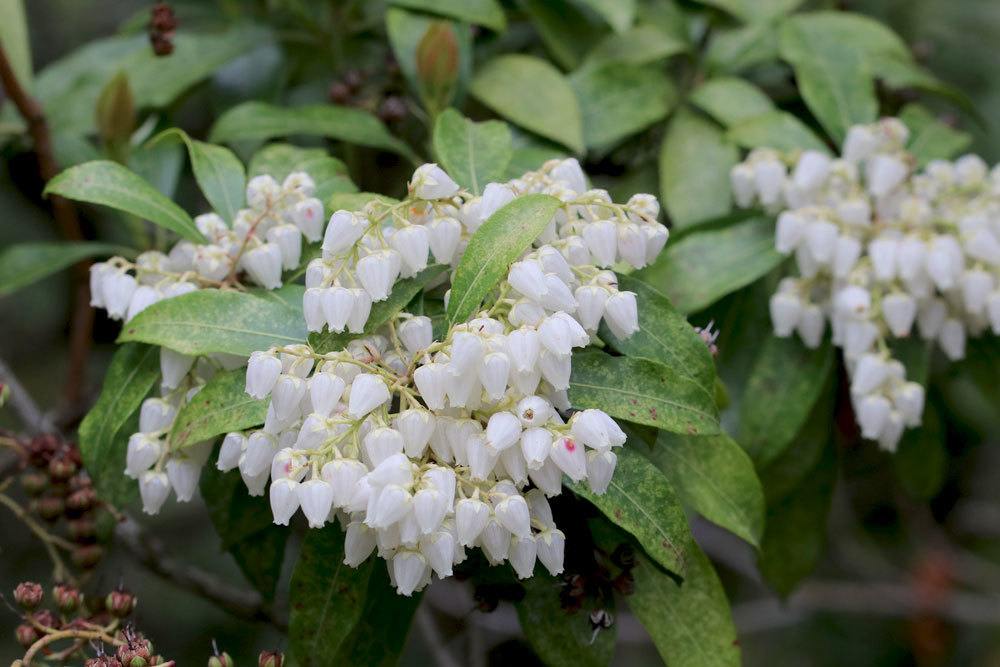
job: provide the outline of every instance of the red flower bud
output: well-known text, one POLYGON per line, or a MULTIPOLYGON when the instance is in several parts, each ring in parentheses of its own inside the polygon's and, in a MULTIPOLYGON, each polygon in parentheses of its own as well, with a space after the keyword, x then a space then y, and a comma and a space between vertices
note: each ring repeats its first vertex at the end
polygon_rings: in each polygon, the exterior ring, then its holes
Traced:
POLYGON ((88 540, 94 537, 96 533, 96 526, 93 520, 87 517, 83 517, 78 519, 70 520, 67 525, 70 536, 74 541, 81 541, 88 540))
POLYGON ((259 656, 258 667, 282 667, 284 660, 284 655, 277 651, 262 651, 259 656))
POLYGON ((63 514, 65 507, 64 500, 60 497, 51 495, 41 497, 35 501, 35 509, 38 515, 43 519, 47 521, 55 521, 63 514))
POLYGON ((14 598, 17 604, 26 610, 31 610, 37 607, 41 602, 44 596, 44 592, 42 588, 38 583, 32 582, 23 582, 18 584, 14 591, 14 598))
POLYGON ((120 618, 128 616, 133 611, 135 600, 131 593, 124 590, 116 590, 108 594, 105 600, 105 605, 108 611, 114 616, 120 618))
POLYGON ((78 469, 76 463, 68 456, 61 454, 49 460, 48 468, 49 474, 52 479, 56 481, 64 481, 69 479, 74 476, 78 469))
POLYGON ((53 597, 57 606, 61 612, 68 614, 74 612, 81 604, 83 597, 79 590, 71 586, 61 584, 57 584, 53 589, 53 597))
POLYGON ((16 627, 15 633, 16 639, 19 644, 25 648, 29 647, 39 639, 39 633, 35 628, 27 624, 22 624, 16 627))
POLYGON ((74 564, 83 569, 89 569, 97 565, 103 555, 103 549, 100 545, 94 544, 86 544, 75 547, 71 557, 74 564))
POLYGON ((234 662, 227 652, 223 652, 223 653, 211 656, 208 661, 208 667, 234 667, 234 662))
POLYGON ((91 508, 94 504, 96 500, 96 494, 92 487, 84 487, 70 494, 66 501, 66 507, 74 512, 81 513, 91 508))
POLYGON ((45 490, 49 482, 48 476, 42 473, 33 471, 29 471, 22 474, 20 478, 21 485, 25 492, 30 496, 38 496, 45 490))

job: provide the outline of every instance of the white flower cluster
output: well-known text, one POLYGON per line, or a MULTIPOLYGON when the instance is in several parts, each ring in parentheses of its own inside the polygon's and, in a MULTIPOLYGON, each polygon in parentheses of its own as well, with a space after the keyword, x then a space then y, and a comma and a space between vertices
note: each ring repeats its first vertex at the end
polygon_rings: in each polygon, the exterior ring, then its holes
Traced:
MULTIPOLYGON (((119 257, 91 266, 92 306, 106 308, 111 318, 129 320, 155 302, 203 288, 228 287, 226 281, 242 272, 254 282, 269 289, 280 287, 282 271, 296 269, 300 263, 302 240, 317 241, 322 237, 323 205, 313 196, 314 182, 308 174, 294 171, 280 184, 268 174, 254 177, 247 183, 246 198, 250 207, 239 211, 231 228, 214 212, 195 217, 197 228, 211 242, 203 245, 180 240, 168 254, 155 251, 143 252, 133 264, 119 257)), ((168 436, 180 408, 192 398, 219 369, 230 370, 246 366, 246 357, 218 353, 199 358, 160 348, 161 397, 148 399, 141 405, 139 431, 129 438, 125 475, 138 479, 145 512, 156 513, 173 490, 180 502, 192 499, 203 466, 211 451, 212 441, 200 443, 178 452, 169 447, 168 436)))
POLYGON ((242 272, 253 282, 268 289, 276 289, 282 285, 282 272, 299 267, 303 236, 308 242, 321 239, 324 216, 322 203, 313 196, 315 184, 305 172, 292 172, 280 184, 270 175, 255 176, 247 182, 246 197, 249 207, 238 212, 231 227, 217 214, 209 213, 197 216, 194 223, 209 243, 198 244, 185 240, 178 242, 168 253, 149 251, 140 254, 133 263, 119 257, 92 265, 90 271, 91 306, 106 309, 110 318, 129 320, 153 303, 206 287, 218 287, 235 283, 235 275, 242 272))
POLYGON ((650 195, 637 195, 624 205, 614 204, 606 192, 590 189, 577 160, 554 161, 509 183, 487 185, 482 198, 467 195, 436 165, 422 165, 413 176, 407 199, 397 205, 371 201, 361 212, 335 211, 324 234, 324 257, 309 264, 303 310, 310 330, 363 332, 372 302, 386 298, 397 279, 423 270, 432 254, 437 262, 457 265, 471 235, 495 211, 524 192, 545 192, 565 202, 534 246, 521 257, 475 315, 435 339, 432 319, 402 311, 377 332, 354 340, 341 350, 322 354, 303 344, 253 353, 247 366, 246 391, 255 398, 271 398, 262 430, 226 435, 216 464, 222 471, 238 468, 251 494, 262 495, 270 479, 269 498, 276 524, 286 524, 300 508, 312 528, 337 519, 346 530, 345 563, 356 567, 374 551, 384 558, 397 591, 407 596, 429 583, 432 573, 445 578, 465 556, 466 547, 479 546, 492 564, 508 561, 520 577, 531 576, 537 559, 554 574, 562 570, 565 536, 556 526, 546 497, 560 494, 563 474, 603 494, 618 462, 613 448, 625 444, 625 434, 606 413, 590 408, 565 417, 573 348, 586 346, 603 319, 614 334, 624 338, 639 329, 635 294, 618 290, 615 274, 607 269, 620 261, 639 267, 653 260, 667 240, 667 229, 655 221, 659 203, 650 195))
POLYGON ((831 323, 833 343, 843 349, 851 377, 851 394, 862 435, 894 451, 905 428, 920 425, 925 391, 919 384, 906 381, 902 364, 891 357, 886 339, 909 337, 914 328, 924 340, 935 341, 951 361, 963 358, 967 336, 1000 331, 1000 168, 989 169, 979 157, 970 154, 952 162, 938 160, 917 171, 915 158, 904 150, 910 134, 901 121, 890 117, 871 125, 851 127, 838 159, 810 149, 789 157, 768 149, 756 149, 730 173, 736 203, 745 207, 757 204, 778 215, 775 243, 779 253, 794 254, 799 276, 784 278, 769 305, 776 336, 788 337, 795 331, 809 348, 820 345, 827 321, 831 323))

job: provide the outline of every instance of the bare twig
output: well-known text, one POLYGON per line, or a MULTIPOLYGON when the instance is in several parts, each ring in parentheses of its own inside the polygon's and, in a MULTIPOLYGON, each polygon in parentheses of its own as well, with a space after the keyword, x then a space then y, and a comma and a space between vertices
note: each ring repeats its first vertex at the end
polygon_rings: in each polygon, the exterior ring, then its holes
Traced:
MULTIPOLYGON (((94 315, 90 305, 88 273, 89 261, 84 260, 74 266, 75 295, 71 320, 70 349, 70 361, 65 388, 65 399, 70 406, 75 405, 80 399, 90 349, 94 315)), ((55 157, 51 135, 41 104, 26 91, 17 77, 2 46, 0 46, 0 79, 7 94, 26 123, 38 162, 39 173, 46 183, 60 171, 55 157)), ((76 209, 70 201, 62 197, 53 195, 50 199, 54 218, 62 236, 69 241, 81 241, 84 237, 76 209)))
POLYGON ((231 585, 221 581, 214 575, 194 566, 179 561, 169 554, 164 544, 157 538, 145 532, 141 526, 133 520, 127 518, 116 526, 115 534, 119 542, 147 569, 176 586, 209 601, 237 617, 249 620, 267 622, 281 629, 287 629, 287 620, 264 602, 256 591, 231 585))

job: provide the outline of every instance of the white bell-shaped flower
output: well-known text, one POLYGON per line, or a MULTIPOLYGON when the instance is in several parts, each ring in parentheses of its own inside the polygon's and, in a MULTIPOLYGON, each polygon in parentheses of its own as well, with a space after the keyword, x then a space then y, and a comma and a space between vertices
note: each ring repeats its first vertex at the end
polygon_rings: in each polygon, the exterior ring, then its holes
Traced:
POLYGON ((143 512, 147 514, 153 515, 157 514, 169 495, 170 489, 170 484, 167 476, 165 473, 154 471, 148 471, 143 473, 139 479, 139 489, 143 507, 143 512))
POLYGON ((340 210, 332 214, 326 229, 322 246, 324 256, 334 257, 346 252, 360 240, 369 226, 368 220, 359 215, 348 211, 340 210))
POLYGON ((291 270, 297 268, 300 264, 302 245, 302 235, 298 227, 292 224, 281 224, 268 229, 266 235, 267 241, 277 246, 280 251, 283 270, 291 270))
POLYGON ((588 484, 594 493, 600 495, 604 493, 610 484, 617 462, 617 455, 612 450, 596 450, 587 453, 587 478, 588 484))
POLYGON ((297 489, 298 501, 307 520, 310 528, 321 528, 325 523, 330 513, 334 497, 333 487, 326 481, 320 478, 314 478, 300 484, 297 489))
POLYGON ((219 450, 219 454, 216 465, 217 469, 223 472, 231 470, 238 466, 240 458, 245 450, 247 445, 247 438, 243 433, 237 432, 232 432, 225 435, 219 450))
POLYGON ((360 418, 365 416, 370 412, 390 400, 391 395, 383 379, 377 375, 366 373, 361 373, 352 381, 348 409, 348 414, 355 418, 360 418))
POLYGON ((398 251, 390 249, 384 249, 372 253, 359 260, 356 266, 357 275, 362 285, 373 301, 378 302, 387 298, 400 272, 402 259, 398 251))
POLYGON ((310 197, 296 203, 292 210, 292 220, 306 240, 312 243, 320 240, 323 235, 323 205, 318 199, 310 197))
POLYGON ((586 458, 583 446, 570 437, 560 437, 554 440, 550 448, 550 458, 572 481, 580 481, 586 477, 586 458))
POLYGON ((347 526, 345 537, 345 556, 344 563, 352 567, 357 567, 369 557, 376 547, 375 531, 358 521, 353 521, 347 526))
POLYGON ((429 238, 429 246, 436 261, 442 264, 451 264, 455 258, 462 232, 462 227, 459 221, 451 217, 435 218, 427 227, 429 238))
POLYGON ((621 340, 626 339, 639 330, 638 311, 635 293, 626 291, 621 291, 611 295, 605 305, 605 320, 614 335, 621 340))
POLYGON ((179 502, 187 502, 191 500, 197 487, 202 465, 198 462, 187 458, 170 458, 165 465, 168 480, 179 502))
POLYGON ((281 275, 282 269, 282 250, 277 244, 268 242, 251 249, 244 254, 241 260, 243 267, 254 281, 267 289, 276 289, 282 285, 281 275))
POLYGON ((565 543, 565 537, 561 530, 555 529, 542 532, 536 536, 537 557, 553 576, 560 574, 563 570, 565 543))
POLYGON ((143 432, 133 434, 129 439, 127 445, 125 474, 132 478, 137 479, 146 471, 156 463, 163 451, 159 440, 143 432))
POLYGON ((422 165, 415 170, 410 182, 410 189, 417 198, 432 200, 450 198, 459 192, 459 185, 453 180, 436 163, 428 163, 422 165))

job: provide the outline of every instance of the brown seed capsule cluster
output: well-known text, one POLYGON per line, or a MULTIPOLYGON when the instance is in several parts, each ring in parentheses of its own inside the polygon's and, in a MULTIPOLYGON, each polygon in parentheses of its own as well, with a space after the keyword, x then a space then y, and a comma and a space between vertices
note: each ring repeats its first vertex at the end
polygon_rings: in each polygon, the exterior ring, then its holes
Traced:
POLYGON ((328 98, 332 104, 362 108, 374 112, 384 122, 388 124, 399 123, 407 117, 408 109, 402 95, 403 85, 397 63, 389 56, 384 67, 380 69, 377 76, 365 70, 353 68, 344 72, 329 85, 328 98))
POLYGON ((26 466, 19 479, 21 489, 31 499, 27 506, 29 512, 51 526, 52 533, 73 543, 74 548, 70 555, 74 565, 83 570, 91 569, 99 563, 103 555, 103 548, 97 542, 96 520, 102 506, 88 474, 83 468, 79 449, 75 443, 68 442, 53 434, 44 434, 22 443, 25 452, 26 466))
POLYGON ((151 10, 151 18, 148 28, 149 37, 154 53, 158 56, 168 56, 173 52, 174 48, 173 40, 177 24, 173 8, 167 2, 157 2, 151 10))

